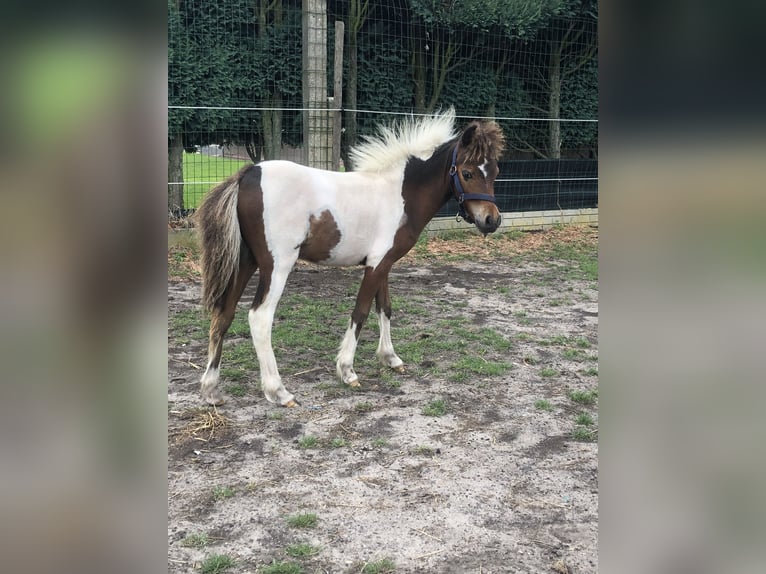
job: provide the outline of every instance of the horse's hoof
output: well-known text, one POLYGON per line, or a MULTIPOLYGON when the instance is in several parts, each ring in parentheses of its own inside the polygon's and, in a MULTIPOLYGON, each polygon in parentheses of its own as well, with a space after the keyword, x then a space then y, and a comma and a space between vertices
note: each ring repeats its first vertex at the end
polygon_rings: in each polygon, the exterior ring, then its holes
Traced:
POLYGON ((400 365, 392 368, 395 372, 402 374, 406 372, 404 365, 400 365))
POLYGON ((352 380, 347 382, 347 385, 354 388, 358 388, 361 386, 358 378, 356 378, 352 380))
POLYGON ((293 408, 299 406, 299 403, 293 399, 292 399, 283 405, 284 406, 287 408, 293 408))
POLYGON ((208 395, 203 397, 205 401, 208 405, 215 406, 219 406, 223 404, 224 400, 223 396, 219 393, 214 393, 216 394, 208 395))

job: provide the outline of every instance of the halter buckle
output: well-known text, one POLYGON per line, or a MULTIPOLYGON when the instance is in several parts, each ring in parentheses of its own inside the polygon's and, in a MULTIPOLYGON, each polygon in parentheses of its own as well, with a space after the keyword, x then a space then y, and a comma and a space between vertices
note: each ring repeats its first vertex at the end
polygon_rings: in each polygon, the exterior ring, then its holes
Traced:
POLYGON ((456 173, 457 169, 455 164, 452 164, 449 170, 449 174, 453 177, 456 173))

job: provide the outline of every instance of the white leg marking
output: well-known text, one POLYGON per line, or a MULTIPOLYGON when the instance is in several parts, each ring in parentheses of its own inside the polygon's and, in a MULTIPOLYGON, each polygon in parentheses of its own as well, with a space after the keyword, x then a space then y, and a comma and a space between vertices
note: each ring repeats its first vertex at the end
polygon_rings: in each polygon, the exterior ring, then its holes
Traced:
POLYGON ((394 369, 400 369, 404 363, 395 353, 391 339, 390 330, 390 321, 386 314, 382 312, 378 314, 380 333, 379 343, 376 354, 382 364, 394 369))
POLYGON ((337 358, 336 367, 336 371, 339 378, 343 383, 353 386, 359 386, 358 377, 354 371, 353 366, 357 344, 356 333, 356 324, 351 320, 340 346, 337 358))
POLYGON ((203 398, 208 404, 219 405, 223 403, 223 398, 219 390, 216 388, 219 380, 219 369, 216 367, 211 367, 209 362, 207 368, 201 380, 201 393, 203 398))
POLYGON ((280 298, 290 269, 281 273, 273 272, 272 281, 268 293, 258 308, 249 310, 248 318, 254 346, 259 362, 262 389, 268 401, 282 405, 286 405, 294 400, 294 396, 286 390, 281 380, 271 342, 271 332, 273 319, 277 304, 280 298))

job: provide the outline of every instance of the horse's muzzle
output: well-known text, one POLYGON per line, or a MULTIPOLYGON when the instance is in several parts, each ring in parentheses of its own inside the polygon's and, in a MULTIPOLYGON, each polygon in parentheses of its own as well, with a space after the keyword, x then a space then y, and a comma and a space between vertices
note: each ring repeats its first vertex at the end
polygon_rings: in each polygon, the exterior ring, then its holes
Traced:
POLYGON ((482 219, 476 219, 475 224, 480 231, 484 234, 492 233, 497 230, 500 225, 502 217, 498 212, 497 216, 489 215, 482 219))

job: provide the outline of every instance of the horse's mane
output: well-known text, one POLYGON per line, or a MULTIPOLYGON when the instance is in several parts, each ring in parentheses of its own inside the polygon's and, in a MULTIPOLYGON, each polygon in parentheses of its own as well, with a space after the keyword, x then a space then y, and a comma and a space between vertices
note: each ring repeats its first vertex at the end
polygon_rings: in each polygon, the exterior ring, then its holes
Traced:
POLYGON ((488 158, 499 159, 505 146, 505 138, 499 125, 495 121, 484 122, 472 121, 463 132, 460 144, 463 161, 472 162, 479 162, 488 158))
POLYGON ((431 156, 435 149, 440 145, 456 137, 454 130, 455 109, 451 107, 444 111, 430 116, 406 119, 389 126, 379 125, 375 136, 364 136, 364 142, 352 148, 349 154, 355 171, 368 172, 379 172, 405 163, 408 157, 414 156, 424 160, 431 156))

